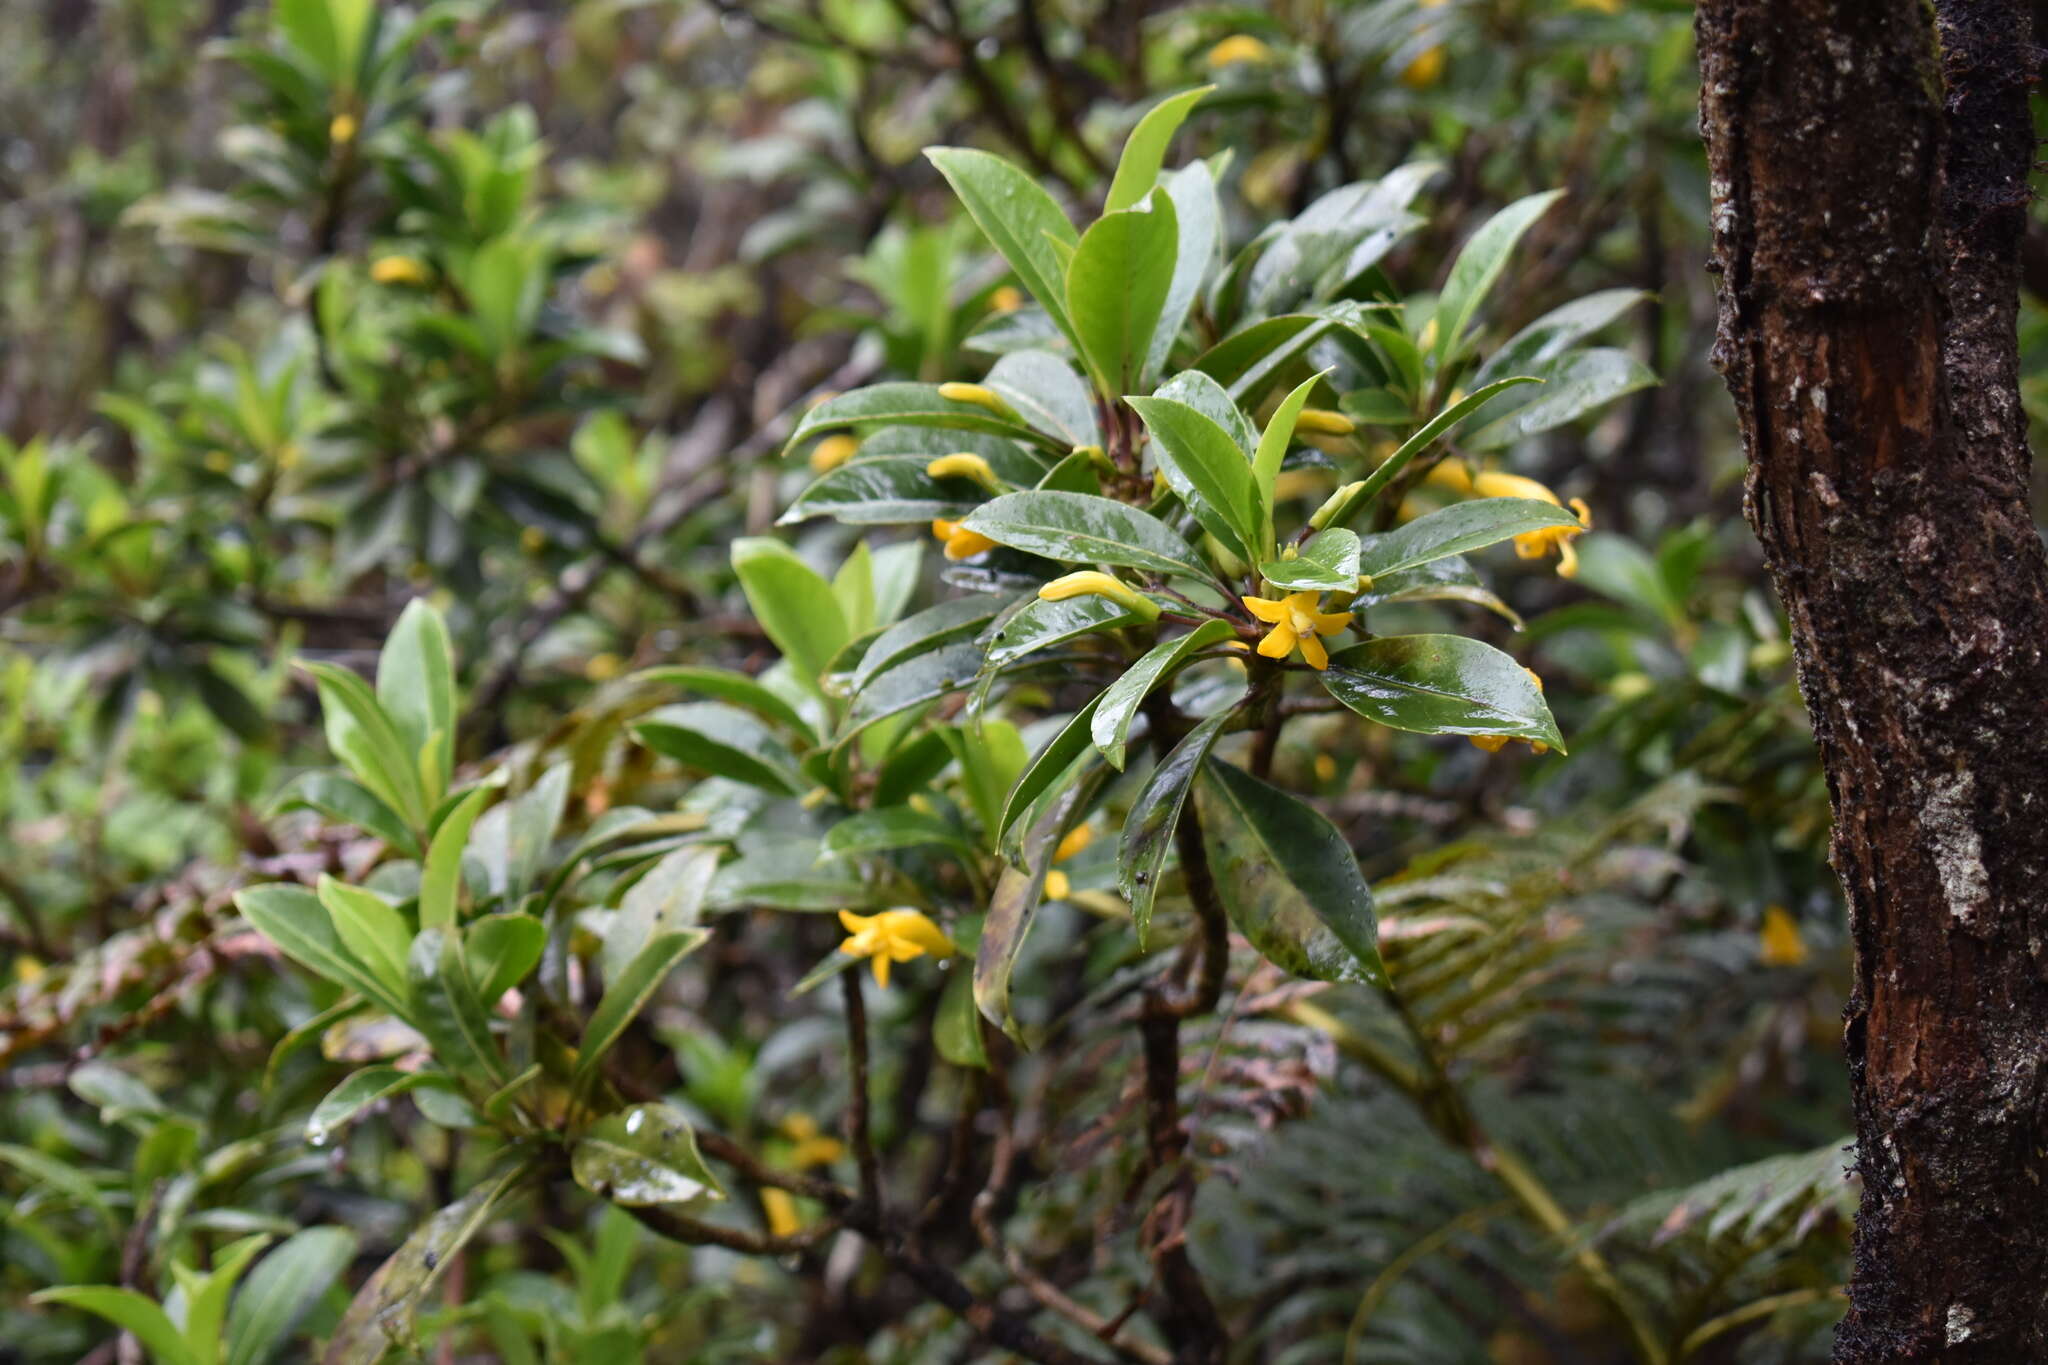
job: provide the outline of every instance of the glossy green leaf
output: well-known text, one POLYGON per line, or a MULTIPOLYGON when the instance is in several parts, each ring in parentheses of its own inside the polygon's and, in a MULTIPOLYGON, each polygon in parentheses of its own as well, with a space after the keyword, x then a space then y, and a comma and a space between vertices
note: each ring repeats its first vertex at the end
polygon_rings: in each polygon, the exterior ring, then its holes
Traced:
POLYGON ((909 807, 894 807, 860 811, 836 823, 827 833, 823 842, 823 851, 830 856, 860 856, 913 847, 938 845, 964 847, 959 832, 944 820, 909 807))
POLYGON ((133 1334, 147 1348, 157 1365, 208 1365, 188 1344, 160 1305, 134 1290, 112 1286, 73 1285, 46 1289, 29 1296, 33 1304, 58 1304, 90 1312, 133 1334))
POLYGON ((410 1021, 428 1039, 438 1060, 459 1078, 493 1088, 503 1084, 507 1075, 499 1048, 492 1033, 488 1007, 470 973, 459 936, 453 930, 425 929, 414 939, 407 963, 413 1010, 410 1021))
POLYGON ((380 653, 375 696, 404 743, 416 772, 421 774, 425 804, 438 805, 454 767, 454 744, 457 721, 453 649, 441 614, 419 598, 406 606, 380 653))
POLYGON ((629 681, 672 687, 705 696, 726 704, 743 708, 786 728, 806 739, 815 738, 810 725, 794 705, 761 682, 744 674, 718 668, 683 666, 665 666, 646 669, 632 675, 629 681))
POLYGON ((1525 668, 1510 656, 1479 641, 1452 635, 1414 635, 1376 638, 1335 653, 1320 680, 1333 697, 1360 714, 1391 727, 1424 734, 1501 735, 1537 741, 1561 751, 1564 746, 1543 695, 1525 668))
POLYGON ((692 1128, 680 1112, 664 1104, 647 1103, 607 1116, 590 1126, 571 1148, 571 1171, 577 1184, 592 1193, 628 1207, 695 1203, 724 1197, 715 1179, 699 1153, 692 1128))
POLYGON ((355 1071, 327 1093, 315 1106, 308 1118, 304 1130, 305 1141, 315 1146, 325 1145, 371 1106, 424 1085, 449 1083, 445 1074, 427 1071, 401 1071, 397 1066, 377 1065, 355 1071))
POLYGON ((997 833, 999 839, 1006 839, 1011 828, 1092 745, 1092 718, 1104 698, 1099 693, 1073 716, 1030 762, 1007 797, 997 833))
POLYGON ((1481 582, 1469 563, 1461 556, 1450 556, 1375 579, 1371 588, 1359 593, 1353 604, 1362 611, 1384 603, 1413 601, 1456 601, 1482 607, 1495 613, 1520 630, 1523 623, 1519 615, 1481 582))
POLYGON ((1246 390, 1265 376, 1276 362, 1282 363, 1300 353, 1335 324, 1328 318, 1304 313, 1282 315, 1257 321, 1222 339, 1196 359, 1194 368, 1218 381, 1237 400, 1243 402, 1246 390))
POLYGON ((1232 714, 1225 710, 1203 720, 1156 766, 1137 797, 1133 800, 1120 838, 1119 873, 1121 889, 1130 905, 1140 945, 1144 944, 1168 853, 1173 849, 1175 831, 1193 782, 1232 714))
POLYGON ((1229 432, 1195 407, 1172 399, 1132 397, 1125 401, 1140 415, 1152 437, 1155 464, 1200 524, 1242 560, 1255 561, 1270 550, 1270 540, 1263 535, 1263 517, 1253 467, 1229 432))
POLYGON ((1172 280, 1179 239, 1178 225, 1171 198, 1157 193, 1141 207, 1105 214, 1082 235, 1066 277, 1066 296, 1070 319, 1079 345, 1103 394, 1120 394, 1134 388, 1148 356, 1172 280))
POLYGON ((1426 514, 1389 532, 1361 537, 1360 572, 1375 579, 1438 559, 1491 545, 1535 530, 1580 524, 1575 513, 1544 500, 1517 498, 1485 498, 1459 502, 1426 514))
POLYGON ((504 994, 525 979, 539 961, 546 942, 546 928, 542 920, 532 915, 510 913, 487 915, 469 924, 464 931, 465 952, 469 963, 469 973, 486 1008, 494 1008, 504 994))
POLYGON ((1352 591, 1356 590, 1362 542, 1355 533, 1340 527, 1333 527, 1318 533, 1303 545, 1294 559, 1268 561, 1259 566, 1262 577, 1275 588, 1290 591, 1352 591))
POLYGON ((989 1060, 986 1041, 982 1032, 983 1021, 974 999, 972 972, 955 970, 950 973, 933 1021, 933 1043, 940 1057, 951 1065, 965 1068, 988 1069, 989 1060))
POLYGON ((708 932, 700 929, 665 930, 652 936, 616 979, 607 983, 604 994, 583 1030, 571 1079, 572 1090, 582 1095, 597 1074, 603 1058, 645 1006, 676 964, 710 938, 708 932))
POLYGON ((365 682, 352 671, 333 664, 315 663, 305 666, 315 678, 322 704, 324 730, 330 747, 369 791, 416 829, 425 827, 428 813, 417 760, 365 682))
POLYGON ((877 624, 873 618, 874 605, 873 555, 866 540, 860 540, 845 558, 831 580, 831 586, 847 623, 850 637, 858 636, 874 630, 877 624))
POLYGON ((958 641, 976 636, 1015 599, 993 594, 974 594, 948 599, 885 630, 872 641, 848 680, 851 690, 857 692, 878 675, 917 656, 958 641))
POLYGON ((434 1214, 362 1285, 328 1342, 321 1365, 377 1365, 393 1344, 411 1339, 416 1311, 464 1247, 487 1222, 494 1209, 528 1177, 525 1168, 516 1167, 477 1184, 459 1200, 434 1214))
POLYGON ((1241 462, 1249 469, 1258 441, 1258 431, 1221 384, 1201 370, 1187 370, 1174 376, 1159 387, 1154 397, 1173 400, 1193 408, 1225 431, 1237 448, 1241 462))
POLYGON ((715 846, 688 845, 665 852, 627 890, 604 932, 600 966, 606 981, 616 980, 651 939, 659 933, 695 928, 699 924, 719 867, 720 855, 715 846))
POLYGON ((1215 87, 1208 85, 1166 96, 1153 105, 1139 121, 1126 141, 1105 204, 1105 213, 1127 209, 1144 199, 1157 183, 1165 154, 1174 135, 1188 115, 1215 87))
POLYGON ((1330 821, 1296 797, 1231 765, 1211 759, 1196 782, 1196 799, 1214 884, 1233 925, 1268 959, 1295 974, 1321 980, 1382 983, 1386 979, 1377 946, 1377 924, 1371 891, 1347 842, 1330 821))
POLYGON ((1498 395, 1517 386, 1541 382, 1529 376, 1517 376, 1501 380, 1477 390, 1447 407, 1418 429, 1378 466, 1345 503, 1331 511, 1326 525, 1341 525, 1367 506, 1401 474, 1413 460, 1451 430, 1498 395))
POLYGON ((1223 216, 1213 173, 1206 163, 1196 162, 1164 177, 1161 182, 1173 206, 1179 231, 1173 273, 1140 379, 1141 385, 1164 370, 1207 277, 1216 264, 1223 235, 1223 216))
POLYGON ((269 810, 274 814, 301 807, 313 809, 333 820, 354 826, 384 841, 403 854, 417 855, 418 843, 400 815, 363 785, 341 774, 324 771, 311 771, 300 774, 278 795, 269 810))
POLYGON ((1518 332, 1489 356, 1474 377, 1474 389, 1506 375, 1537 373, 1579 341, 1618 320, 1627 310, 1654 297, 1649 291, 1633 289, 1609 289, 1587 295, 1548 312, 1518 332))
POLYGON ((1454 260, 1438 299, 1434 351, 1441 357, 1456 356, 1475 315, 1506 267, 1512 251, 1525 233, 1563 194, 1563 190, 1553 190, 1524 197, 1498 212, 1475 232, 1454 260))
POLYGON ((313 891, 296 885, 274 884, 243 889, 235 895, 235 903, 246 919, 288 956, 316 974, 357 992, 394 1016, 404 1017, 408 1010, 403 992, 394 992, 378 974, 359 961, 343 944, 325 908, 313 891))
POLYGON ((441 822, 433 837, 424 866, 418 901, 420 927, 449 927, 456 923, 462 859, 474 821, 492 792, 480 787, 469 792, 441 822))
POLYGON ((1003 545, 1067 563, 1126 566, 1160 574, 1206 578, 1211 574, 1195 550, 1163 523, 1144 512, 1112 500, 1073 493, 1032 491, 1003 495, 978 508, 963 524, 1003 545))
POLYGON ((1158 686, 1168 681, 1185 661, 1203 649, 1235 637, 1235 631, 1229 623, 1214 619, 1203 622, 1188 633, 1157 645, 1136 661, 1103 693, 1093 714, 1090 730, 1092 741, 1112 766, 1120 770, 1124 767, 1129 730, 1146 697, 1158 686))
POLYGON ((183 1298, 182 1336, 198 1358, 209 1363, 219 1361, 229 1298, 248 1265, 272 1241, 271 1234, 261 1233, 237 1240, 215 1252, 211 1268, 203 1273, 175 1259, 171 1266, 173 1278, 183 1298))
POLYGON ((998 157, 972 149, 939 147, 927 149, 926 154, 955 191, 980 230, 1062 331, 1072 335, 1066 310, 1065 267, 1060 247, 1072 248, 1079 239, 1070 221, 1049 194, 1019 169, 998 157))
POLYGON ((800 682, 814 690, 832 658, 852 633, 830 584, 787 546, 766 537, 745 537, 733 542, 732 562, 750 606, 766 633, 791 663, 800 682))
POLYGON ((819 516, 829 516, 847 525, 921 524, 936 519, 959 520, 987 497, 985 491, 965 478, 934 479, 925 472, 929 455, 859 458, 828 473, 806 488, 777 521, 780 525, 794 524, 819 516))
POLYGON ((1147 624, 1146 619, 1105 597, 1090 595, 1055 601, 1037 598, 1026 600, 982 637, 987 665, 999 669, 1029 654, 1086 634, 1132 625, 1147 624))
POLYGON ((987 717, 977 724, 947 728, 941 734, 960 766, 966 792, 989 845, 995 843, 1007 794, 1027 765, 1030 757, 1020 730, 1008 720, 987 717))
POLYGON ((1655 374, 1626 352, 1605 347, 1568 353, 1542 371, 1544 386, 1525 403, 1472 432, 1464 442, 1472 451, 1499 450, 1525 438, 1575 421, 1627 394, 1657 384, 1655 374))
POLYGON ((286 1346, 299 1327, 353 1260, 357 1247, 356 1235, 344 1227, 322 1226, 299 1231, 267 1254, 256 1266, 232 1304, 227 1327, 227 1365, 267 1365, 286 1346))
MULTIPOLYGON (((1004 865, 985 915, 973 969, 972 988, 974 1002, 982 1016, 1021 1042, 1010 1007, 1010 982, 1019 956, 1042 901, 1043 888, 1056 845, 1075 814, 1092 795, 1097 783, 1085 780, 1069 787, 1043 809, 1020 844, 1017 857, 1024 866, 1004 865)), ((1080 726, 1080 748, 1087 748, 1086 725, 1080 726)), ((1070 723, 1055 746, 1077 729, 1070 723)), ((1011 812, 1022 810, 1013 792, 1011 812)))
POLYGON ((980 648, 969 641, 947 645, 928 653, 918 654, 868 680, 856 696, 848 714, 848 723, 835 742, 843 746, 871 725, 920 706, 927 705, 972 684, 983 662, 980 648))
POLYGON ((796 759, 767 726, 750 713, 717 702, 679 704, 655 710, 630 728, 637 742, 689 767, 782 794, 799 795, 809 786, 798 772, 796 759))
POLYGON ((351 956, 376 975, 394 995, 402 997, 405 991, 407 954, 413 934, 396 908, 380 894, 322 875, 316 892, 341 942, 351 956))
POLYGON ((1037 349, 1015 351, 999 359, 982 382, 1003 397, 1027 423, 1057 442, 1069 447, 1102 444, 1093 394, 1068 361, 1051 352, 1037 349))

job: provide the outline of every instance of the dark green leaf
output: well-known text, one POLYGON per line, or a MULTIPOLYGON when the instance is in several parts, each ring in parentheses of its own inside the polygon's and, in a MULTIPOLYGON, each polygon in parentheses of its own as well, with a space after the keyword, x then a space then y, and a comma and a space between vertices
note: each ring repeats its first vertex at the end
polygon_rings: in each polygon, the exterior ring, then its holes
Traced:
POLYGON ((1523 404, 1472 433, 1464 442, 1472 451, 1499 450, 1529 436, 1553 429, 1582 417, 1631 392, 1655 385, 1655 374, 1627 353, 1615 349, 1599 348, 1568 353, 1542 372, 1545 387, 1523 404))
POLYGON ((662 707, 632 726, 632 734, 642 744, 689 767, 787 795, 800 795, 807 786, 798 772, 795 758, 763 723, 747 712, 714 701, 662 707))
POLYGON ((1161 193, 1146 200, 1146 207, 1107 213, 1083 233, 1066 276, 1066 295, 1071 325, 1102 393, 1119 394, 1134 388, 1149 352, 1172 279, 1179 234, 1172 201, 1161 193))
POLYGON ((571 1080, 572 1091, 582 1094, 597 1074, 603 1058, 645 1006, 673 968, 710 937, 701 928, 658 932, 636 955, 617 979, 607 983, 603 996, 583 1031, 571 1080))
POLYGON ((1229 623, 1210 619, 1180 637, 1156 645, 1130 667, 1102 694, 1091 721, 1091 739, 1110 764, 1120 770, 1124 767, 1129 730, 1145 698, 1157 687, 1170 679, 1182 663, 1202 649, 1234 637, 1235 631, 1229 623))
POLYGON ((1021 417, 1040 432, 1066 446, 1100 445, 1101 437, 1092 393, 1067 360, 1049 351, 1030 349, 1005 354, 991 369, 982 383, 1002 396, 1021 417))
POLYGON ((1539 742, 1563 751, 1561 737, 1541 692, 1527 671, 1509 655, 1481 642, 1452 634, 1379 637, 1335 653, 1320 679, 1332 696, 1357 713, 1395 728, 1426 734, 1503 735, 1539 742))
POLYGON ((323 1226, 308 1228, 288 1238, 260 1261, 235 1299, 228 1319, 226 1365, 269 1365, 355 1257, 357 1236, 345 1227, 323 1226))
POLYGON ((493 1089, 505 1082, 507 1072, 490 1025, 488 1009, 472 977, 458 936, 453 930, 425 929, 415 938, 407 963, 414 1010, 411 1021, 430 1042, 438 1060, 459 1078, 493 1089))
POLYGON ((1067 563, 1127 566, 1160 574, 1209 578, 1210 572, 1193 548, 1162 522, 1139 510, 1108 499, 1072 493, 1031 491, 1003 495, 978 508, 963 524, 1003 545, 1067 563))
POLYGON ((1575 513, 1544 500, 1517 498, 1486 498, 1460 502, 1427 514, 1392 531, 1361 538, 1360 571, 1374 579, 1544 528, 1580 525, 1575 513))
POLYGON ((1261 506, 1252 466, 1231 434, 1197 408, 1171 399, 1134 397, 1125 400, 1140 416, 1152 436, 1156 465, 1202 526, 1241 559, 1255 562, 1271 549, 1263 540, 1261 506))
POLYGON ((1474 232, 1454 261, 1439 296, 1435 317, 1438 328, 1433 350, 1441 357, 1455 357, 1474 316, 1504 270, 1515 246, 1531 226, 1562 196, 1563 190, 1554 190, 1524 197, 1500 211, 1474 232))
POLYGON ((1144 944, 1167 856, 1174 844, 1174 833, 1195 777, 1232 714, 1226 710, 1201 721, 1157 766, 1132 804, 1122 833, 1119 854, 1119 877, 1124 896, 1130 904, 1140 945, 1144 944))
POLYGON ((723 1197, 715 1178, 703 1162, 690 1125, 679 1112, 663 1104, 649 1103, 607 1116, 591 1126, 571 1149, 571 1170, 577 1184, 596 1195, 628 1207, 691 1203, 723 1197))
POLYGON ((669 666, 647 669, 633 675, 631 680, 674 687, 710 697, 717 701, 744 708, 785 727, 804 739, 815 739, 810 725, 794 706, 767 686, 746 675, 726 670, 706 667, 669 666))

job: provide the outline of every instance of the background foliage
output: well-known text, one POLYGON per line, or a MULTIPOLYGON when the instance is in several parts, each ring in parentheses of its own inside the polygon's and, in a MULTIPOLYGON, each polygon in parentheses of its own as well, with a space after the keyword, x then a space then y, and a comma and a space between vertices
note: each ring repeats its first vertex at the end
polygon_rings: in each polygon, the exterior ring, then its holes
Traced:
MULTIPOLYGON (((1711 312, 1687 5, 1646 0, 1378 0, 1238 6, 969 0, 197 5, 110 0, 0 8, 0 802, 0 952, 0 1359, 113 1361, 119 1322, 158 1360, 376 1359, 387 1323, 357 1316, 409 1282, 400 1359, 586 1360, 995 1360, 926 1269, 1084 1358, 1167 1359, 1176 1307, 1151 1210, 1180 1208, 1186 1255, 1243 1361, 1820 1360, 1846 1262, 1839 908, 1821 856, 1827 814, 1778 622, 1737 513, 1738 452, 1706 354, 1711 312), (876 731, 934 737, 892 780, 885 746, 830 769, 845 698, 816 686, 843 640, 960 597, 973 568, 1045 578, 1002 552, 952 568, 922 525, 777 523, 834 459, 818 400, 876 383, 975 382, 1037 322, 1030 299, 921 149, 975 147, 1011 159, 1082 225, 1101 209, 1127 135, 1159 97, 1211 83, 1165 163, 1215 172, 1219 264, 1256 240, 1271 266, 1205 292, 1171 358, 1191 361, 1255 323, 1379 298, 1416 343, 1461 249, 1504 206, 1562 189, 1513 246, 1473 330, 1474 367, 1561 304, 1603 296, 1601 401, 1528 436, 1470 420, 1448 450, 1590 504, 1574 579, 1549 560, 1477 553, 1493 600, 1374 605, 1404 631, 1465 631, 1535 668, 1569 756, 1393 731, 1340 712, 1290 718, 1264 770, 1340 829, 1373 887, 1393 994, 1289 976, 1239 939, 1215 1011, 1182 1028, 1173 1160, 1149 1143, 1143 1040, 1129 1013, 1140 976, 1109 814, 1061 875, 1006 979, 1028 1050, 977 1024, 965 962, 898 962, 889 990, 797 989, 815 969, 849 965, 834 909, 986 907, 1001 877, 999 761, 963 751, 956 701, 876 731), (525 987, 478 1051, 460 991, 440 1015, 354 1013, 279 926, 306 920, 429 930, 440 895, 447 933, 386 956, 409 1014, 454 974, 501 1008, 494 963, 525 987), (376 718, 336 724, 381 651, 402 752, 446 754, 377 802, 376 718), (1384 296, 1308 266, 1357 249, 1358 204, 1331 191, 1414 180, 1379 223, 1384 296), (469 854, 432 895, 442 793, 468 791, 469 854), (778 619, 774 586, 823 581, 844 638, 778 619), (926 1226, 906 1241, 833 1201, 875 1180, 926 1226), (884 829, 875 787, 925 801, 884 829), (545 913, 548 943, 490 924, 545 913), (857 1071, 844 1038, 852 1010, 870 1047, 857 1071), (645 1143, 687 1122, 703 1149, 645 1143)), ((1360 429, 1307 444, 1280 475, 1293 520, 1459 396, 1451 381, 1318 389, 1360 429)), ((1088 642, 993 689, 1022 757, 1052 738, 1101 652, 1088 642)), ((1305 349, 1238 397, 1256 427, 1310 366, 1305 349)), ((980 447, 941 433, 901 458, 980 447)), ((937 915, 970 954, 972 916, 937 915)))

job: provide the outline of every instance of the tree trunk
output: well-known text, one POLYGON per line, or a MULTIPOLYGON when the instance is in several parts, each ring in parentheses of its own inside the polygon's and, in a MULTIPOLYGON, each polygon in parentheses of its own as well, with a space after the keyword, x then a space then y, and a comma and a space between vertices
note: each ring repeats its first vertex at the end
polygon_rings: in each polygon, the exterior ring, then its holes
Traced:
POLYGON ((2015 325, 2026 176, 2034 153, 2026 86, 2034 65, 2028 0, 1941 0, 1939 21, 1924 0, 1703 0, 1697 19, 1721 319, 1715 358, 1735 398, 1749 460, 1747 508, 1789 616, 1799 670, 1834 805, 1833 861, 1847 897, 1856 962, 1846 1030, 1863 1189, 1848 1315, 1837 1337, 1837 1361, 2048 1361, 2048 875, 2048 562, 2030 512, 2015 325))

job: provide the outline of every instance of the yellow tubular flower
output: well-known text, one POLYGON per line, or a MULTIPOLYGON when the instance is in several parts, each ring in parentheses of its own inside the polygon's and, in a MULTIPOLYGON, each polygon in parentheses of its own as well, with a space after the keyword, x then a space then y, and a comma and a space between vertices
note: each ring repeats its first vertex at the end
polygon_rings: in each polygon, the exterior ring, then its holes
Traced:
POLYGON ((1107 597, 1128 611, 1150 621, 1159 618, 1161 607, 1113 575, 1095 570, 1085 570, 1068 574, 1042 585, 1038 593, 1039 598, 1050 601, 1061 601, 1075 597, 1091 595, 1107 597))
POLYGON ((1001 396, 983 385, 957 382, 950 382, 938 385, 938 393, 941 398, 949 401, 979 406, 998 416, 1015 420, 1016 414, 1001 396))
POLYGON ((1206 63, 1212 70, 1240 63, 1253 64, 1265 64, 1271 62, 1274 56, 1272 49, 1260 39, 1248 34, 1236 34, 1225 38, 1212 47, 1205 58, 1206 63))
POLYGON ((783 1133, 794 1143, 789 1160, 800 1169, 833 1164, 844 1154, 844 1145, 838 1138, 822 1133, 815 1119, 807 1113, 797 1112, 788 1116, 781 1125, 783 1133))
POLYGON ((1795 919, 1783 906, 1773 905, 1766 908, 1759 934, 1759 961, 1766 966, 1799 966, 1807 960, 1808 950, 1795 919))
POLYGON ((1441 78, 1445 63, 1445 57, 1441 45, 1435 45, 1423 51, 1398 74, 1400 82, 1412 89, 1426 89, 1437 83, 1441 78))
POLYGON ((1464 460, 1456 457, 1448 457, 1431 467, 1423 481, 1430 486, 1441 488, 1460 495, 1470 495, 1473 490, 1473 478, 1469 467, 1464 460))
POLYGON ((940 456, 928 462, 925 471, 932 478, 961 477, 968 478, 991 492, 1002 492, 1004 486, 987 460, 979 454, 962 452, 940 456))
POLYGON ((1079 854, 1091 844, 1095 836, 1092 826, 1083 824, 1075 827, 1066 834, 1056 848, 1053 856, 1055 862, 1064 862, 1079 854))
POLYGON ((1055 901, 1067 900, 1071 892, 1070 880, 1063 871, 1055 869, 1047 873, 1043 886, 1043 899, 1055 901))
POLYGON ((376 284, 422 286, 430 282, 430 274, 425 264, 416 258, 403 255, 389 255, 377 259, 371 266, 370 277, 376 284))
POLYGON ((858 451, 859 440, 851 435, 840 434, 827 437, 817 443, 810 452, 808 462, 810 468, 815 474, 823 475, 844 464, 858 451))
MULTIPOLYGON (((1522 558, 1541 558, 1555 548, 1559 555, 1558 574, 1570 579, 1577 573, 1577 554, 1570 541, 1592 527, 1590 509, 1583 499, 1573 498, 1568 505, 1580 520, 1577 526, 1546 527, 1514 537, 1516 552, 1522 558)), ((1500 471, 1485 471, 1472 478, 1472 491, 1479 497, 1517 497, 1547 502, 1559 506, 1566 506, 1552 490, 1536 480, 1500 471)))
POLYGON ((937 957, 951 956, 957 951, 950 939, 928 916, 913 908, 895 908, 864 917, 847 910, 839 911, 839 919, 850 936, 840 945, 839 951, 850 956, 870 958, 877 985, 888 987, 891 963, 909 961, 928 954, 937 957))
POLYGON ((1296 432, 1342 436, 1351 435, 1356 429, 1356 422, 1340 412, 1322 409, 1304 408, 1297 415, 1296 432))
POLYGON ((942 542, 944 555, 950 562, 968 559, 994 548, 996 542, 955 522, 936 518, 931 524, 933 536, 942 542))
POLYGON ((1545 743, 1519 736, 1497 735, 1475 735, 1466 737, 1474 746, 1491 753, 1498 753, 1508 744, 1517 740, 1529 744, 1533 755, 1541 756, 1549 751, 1549 746, 1545 743))
POLYGON ((329 125, 329 138, 334 145, 343 145, 354 141, 359 126, 355 116, 345 112, 334 115, 329 125))
POLYGON ((803 1223, 793 1196, 784 1190, 772 1187, 764 1187, 759 1191, 763 1211, 772 1237, 791 1237, 802 1229, 803 1223))
POLYGON ((989 297, 990 310, 997 313, 1007 313, 1015 311, 1022 306, 1025 300, 1021 291, 1013 285, 1003 285, 993 291, 989 297))
POLYGON ((1256 619, 1272 624, 1272 628, 1260 643, 1257 652, 1266 658, 1285 659, 1298 648, 1304 660, 1313 668, 1320 671, 1328 667, 1328 652, 1319 637, 1336 633, 1347 627, 1353 619, 1352 612, 1324 613, 1318 611, 1320 592, 1305 590, 1293 593, 1278 601, 1252 596, 1243 597, 1242 602, 1256 619))

